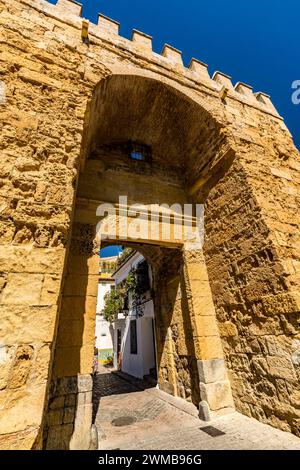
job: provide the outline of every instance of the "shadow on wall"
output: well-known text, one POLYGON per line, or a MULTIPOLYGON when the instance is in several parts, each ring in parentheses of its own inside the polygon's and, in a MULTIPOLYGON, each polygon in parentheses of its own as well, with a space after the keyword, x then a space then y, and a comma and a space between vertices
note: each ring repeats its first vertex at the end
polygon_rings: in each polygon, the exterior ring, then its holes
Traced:
POLYGON ((48 406, 45 413, 43 440, 45 449, 58 449, 81 448, 80 442, 81 438, 75 432, 75 419, 83 418, 90 427, 92 408, 92 379, 90 374, 92 370, 94 346, 95 317, 97 294, 98 276, 91 274, 91 262, 94 255, 93 251, 94 227, 80 224, 74 224, 72 238, 62 293, 57 339, 54 354, 54 363, 50 388, 48 406))
POLYGON ((191 299, 188 294, 188 288, 184 274, 183 265, 183 253, 179 250, 169 249, 163 249, 164 255, 159 266, 154 266, 155 294, 155 305, 157 344, 158 378, 160 388, 170 394, 181 397, 191 402, 198 407, 200 400, 199 379, 196 353, 193 340, 192 319, 192 308, 191 299))
POLYGON ((111 323, 109 327, 109 332, 111 337, 111 341, 113 345, 114 343, 114 329, 111 323))
MULTIPOLYGON (((91 376, 93 361, 98 274, 91 274, 93 261, 93 243, 89 242, 94 236, 94 227, 75 223, 67 267, 61 305, 60 317, 48 408, 46 412, 44 431, 44 448, 49 449, 89 448, 91 425, 95 420, 101 396, 114 393, 110 386, 104 391, 94 390, 94 406, 92 410, 92 394, 93 384, 91 376)), ((182 397, 198 406, 200 401, 196 351, 194 345, 192 327, 192 306, 183 268, 183 255, 181 250, 164 248, 158 246, 144 247, 139 248, 151 265, 154 276, 154 305, 156 322, 158 381, 161 389, 173 395, 182 397)), ((96 256, 95 273, 99 268, 99 260, 96 256)), ((101 380, 105 382, 105 376, 101 380)))

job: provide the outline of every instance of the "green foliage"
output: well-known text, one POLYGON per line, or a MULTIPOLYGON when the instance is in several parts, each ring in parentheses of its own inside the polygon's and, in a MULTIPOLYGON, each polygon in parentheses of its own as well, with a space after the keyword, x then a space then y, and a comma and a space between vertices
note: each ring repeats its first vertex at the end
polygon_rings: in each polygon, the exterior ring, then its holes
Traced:
POLYGON ((124 303, 124 294, 125 294, 123 286, 117 286, 105 294, 104 300, 105 304, 103 309, 101 313, 106 321, 111 322, 115 321, 116 317, 117 317, 118 313, 122 311, 124 303))
POLYGON ((125 281, 125 289, 128 290, 135 289, 136 285, 136 280, 135 275, 133 269, 128 275, 125 281))
POLYGON ((108 363, 113 363, 113 356, 111 355, 107 355, 106 360, 108 363))
POLYGON ((118 268, 126 261, 129 256, 131 256, 134 251, 133 249, 129 248, 125 248, 121 254, 119 256, 116 262, 116 268, 118 268))
POLYGON ((117 317, 118 313, 122 312, 127 313, 129 308, 129 297, 131 302, 131 306, 136 316, 139 317, 143 316, 144 312, 144 307, 145 293, 150 287, 148 275, 148 267, 147 263, 142 263, 134 270, 130 271, 125 281, 109 291, 104 298, 105 303, 102 314, 105 320, 109 322, 114 322, 117 317))
POLYGON ((131 298, 132 302, 132 307, 135 312, 136 316, 139 317, 143 316, 144 310, 144 305, 143 305, 145 289, 143 285, 139 281, 136 270, 132 270, 128 275, 126 279, 125 286, 126 291, 130 293, 131 298))

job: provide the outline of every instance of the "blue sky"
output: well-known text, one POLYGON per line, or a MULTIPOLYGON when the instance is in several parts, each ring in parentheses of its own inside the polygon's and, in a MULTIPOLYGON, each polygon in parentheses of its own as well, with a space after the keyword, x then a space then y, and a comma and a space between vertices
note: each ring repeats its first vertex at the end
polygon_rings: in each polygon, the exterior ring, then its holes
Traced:
POLYGON ((119 253, 122 251, 122 247, 120 246, 110 246, 103 248, 100 253, 101 258, 104 258, 117 255, 119 253))
POLYGON ((185 64, 188 65, 191 56, 208 63, 211 76, 216 69, 232 76, 233 83, 241 81, 253 86, 254 91, 262 91, 270 94, 273 102, 292 133, 296 144, 300 149, 300 105, 294 105, 291 100, 292 90, 291 85, 294 80, 300 80, 300 0, 252 0, 251 2, 234 0, 192 0, 183 2, 179 0, 153 0, 149 1, 135 0, 83 0, 83 15, 95 23, 99 12, 119 21, 121 25, 120 34, 130 39, 132 29, 137 29, 153 36, 153 47, 156 52, 161 52, 164 43, 171 44, 182 51, 185 64))
MULTIPOLYGON (((211 74, 216 70, 226 73, 232 77, 234 83, 241 81, 253 86, 254 91, 262 91, 270 94, 274 103, 293 135, 296 144, 300 149, 300 105, 294 105, 291 100, 292 90, 291 85, 294 80, 300 80, 300 0, 254 0, 250 2, 234 0, 192 0, 183 2, 179 0, 83 0, 83 16, 97 23, 97 14, 101 12, 121 23, 120 35, 130 38, 132 29, 138 29, 153 36, 153 49, 160 53, 165 42, 182 50, 185 64, 188 65, 190 58, 195 57, 207 63, 211 74)), ((57 1, 51 0, 51 4, 57 1)))

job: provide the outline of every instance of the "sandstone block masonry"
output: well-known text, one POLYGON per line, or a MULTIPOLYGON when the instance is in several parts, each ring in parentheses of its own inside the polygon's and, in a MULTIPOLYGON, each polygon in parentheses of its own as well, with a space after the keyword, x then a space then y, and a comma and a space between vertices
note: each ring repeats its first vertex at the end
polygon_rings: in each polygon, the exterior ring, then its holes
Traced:
POLYGON ((284 430, 300 435, 300 346, 299 323, 300 319, 299 155, 289 132, 268 96, 241 82, 233 86, 227 74, 217 72, 211 77, 205 64, 194 58, 187 69, 183 64, 180 51, 167 44, 160 55, 153 51, 151 36, 135 30, 131 40, 120 37, 118 23, 100 14, 97 26, 82 20, 80 4, 70 0, 59 0, 55 6, 44 0, 0 0, 0 78, 1 82, 0 197, 0 449, 59 448, 88 448, 92 418, 90 398, 97 283, 97 250, 95 209, 100 202, 117 203, 119 194, 129 193, 129 203, 154 203, 197 202, 205 204, 205 243, 203 249, 190 253, 186 246, 150 246, 148 238, 139 240, 140 247, 153 265, 157 284, 156 306, 160 388, 195 402, 204 418, 235 408, 245 414, 284 430), (125 150, 130 141, 142 142, 152 149, 152 162, 132 162, 125 150))

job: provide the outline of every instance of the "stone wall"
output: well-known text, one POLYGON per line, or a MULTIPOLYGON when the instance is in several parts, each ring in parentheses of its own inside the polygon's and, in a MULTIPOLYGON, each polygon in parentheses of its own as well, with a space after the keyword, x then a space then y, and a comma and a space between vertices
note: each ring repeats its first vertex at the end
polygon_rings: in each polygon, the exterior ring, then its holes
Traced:
POLYGON ((48 407, 45 419, 43 438, 43 448, 46 450, 66 450, 73 449, 80 450, 93 449, 93 440, 91 424, 92 422, 92 390, 93 382, 90 374, 70 377, 70 376, 59 378, 52 381, 50 389, 48 407))
POLYGON ((46 51, 43 38, 54 29, 54 24, 36 10, 31 10, 30 5, 17 1, 0 1, 1 42, 0 47, 0 78, 5 86, 6 101, 0 108, 1 117, 0 210, 0 260, 1 268, 0 297, 1 323, 0 408, 0 445, 4 448, 28 448, 41 444, 40 428, 51 361, 53 340, 57 326, 57 310, 70 222, 79 159, 82 128, 82 109, 85 109, 88 86, 79 84, 79 75, 71 64, 73 53, 65 47, 61 53, 53 46, 46 51))
POLYGON ((96 309, 99 273, 99 265, 98 246, 94 244, 95 232, 95 227, 87 224, 74 223, 72 229, 72 235, 62 291, 62 295, 59 316, 59 321, 50 390, 49 399, 45 412, 45 421, 43 433, 43 445, 45 449, 88 449, 92 444, 92 380, 90 374, 93 364, 95 331, 96 309))
POLYGON ((154 282, 154 300, 156 319, 157 354, 158 366, 158 383, 160 388, 170 394, 181 397, 193 403, 199 408, 199 412, 202 419, 209 419, 213 416, 232 411, 233 405, 230 386, 226 372, 221 343, 219 336, 210 286, 202 252, 197 250, 184 253, 180 250, 168 249, 148 248, 145 253, 147 257, 151 253, 154 282), (152 258, 156 251, 156 257, 152 258))
MULTIPOLYGON (((258 203, 253 187, 245 184, 247 177, 242 167, 234 165, 226 176, 211 193, 207 202, 206 223, 207 237, 205 252, 223 345, 230 374, 236 407, 240 411, 277 427, 299 434, 299 293, 290 288, 289 275, 285 268, 286 260, 280 258, 272 233, 267 225, 268 221, 258 203)), ((276 184, 273 185, 274 199, 276 198, 276 184)), ((293 267, 293 259, 288 261, 293 267)))
MULTIPOLYGON (((150 38, 136 31, 131 40, 120 37, 115 22, 100 16, 98 25, 89 24, 89 41, 82 39, 81 7, 73 1, 60 0, 56 6, 42 0, 0 0, 0 79, 4 85, 6 100, 0 107, 1 120, 0 163, 0 339, 0 448, 41 448, 43 409, 48 409, 48 390, 60 390, 56 380, 88 375, 91 371, 91 340, 94 306, 85 301, 80 275, 87 277, 89 256, 84 260, 85 272, 72 277, 69 252, 72 225, 81 224, 95 225, 87 208, 93 206, 93 195, 101 182, 101 197, 108 201, 115 198, 109 163, 103 164, 103 149, 118 139, 140 139, 154 149, 153 172, 145 178, 125 168, 139 192, 131 192, 132 201, 139 200, 148 180, 147 201, 158 194, 158 179, 163 175, 170 189, 169 198, 206 203, 206 242, 204 253, 209 279, 205 288, 199 286, 204 260, 198 260, 190 272, 185 266, 188 310, 182 305, 178 288, 181 274, 166 286, 167 297, 174 303, 174 318, 163 334, 166 361, 161 362, 161 376, 169 390, 190 399, 213 403, 211 380, 215 365, 219 372, 213 377, 216 382, 226 382, 223 367, 217 367, 223 355, 218 332, 221 336, 236 406, 241 411, 276 426, 299 433, 299 193, 299 155, 283 122, 267 95, 253 92, 250 86, 240 83, 234 87, 228 77, 219 72, 210 77, 205 64, 193 58, 188 69, 183 65, 180 52, 167 45, 161 55, 152 52, 150 38), (68 335, 64 323, 76 321, 72 311, 64 307, 73 295, 75 287, 81 295, 80 334, 68 335), (194 315, 196 334, 190 335, 188 325, 194 315), (63 359, 70 350, 75 351, 69 364, 63 359), (90 189, 84 179, 88 174, 93 176, 90 189), (126 118, 134 108, 137 113, 133 121, 126 118), (214 312, 216 308, 219 329, 215 329, 214 312), (85 167, 87 172, 79 182, 79 174, 85 167), (82 333, 86 324, 90 325, 87 336, 82 333), (187 348, 195 348, 195 354, 187 354, 187 348), (75 212, 75 194, 78 188, 77 208, 75 212), (112 98, 119 105, 112 110, 112 98), (55 366, 52 372, 53 359, 56 354, 55 366), (215 302, 212 306, 210 288, 215 302)), ((89 421, 89 408, 78 414, 78 422, 89 421)), ((83 444, 71 438, 73 448, 83 444)), ((171 306, 161 304, 167 315, 171 306)), ((221 389, 225 398, 227 385, 223 383, 221 389)), ((45 429, 51 431, 49 422, 45 429)))

